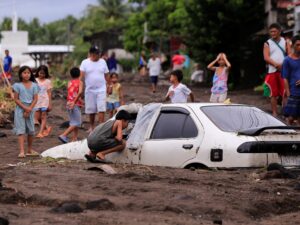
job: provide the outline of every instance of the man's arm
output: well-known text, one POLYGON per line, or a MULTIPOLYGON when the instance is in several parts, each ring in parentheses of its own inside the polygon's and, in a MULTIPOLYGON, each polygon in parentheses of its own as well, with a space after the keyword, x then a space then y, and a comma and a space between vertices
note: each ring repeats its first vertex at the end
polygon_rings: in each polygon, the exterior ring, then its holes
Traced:
POLYGON ((80 80, 83 80, 85 76, 85 73, 82 71, 80 71, 80 80))
POLYGON ((290 92, 289 83, 287 79, 285 77, 284 80, 284 87, 286 95, 288 98, 290 96, 290 92))
POLYGON ((191 103, 192 102, 194 102, 194 95, 191 91, 190 96, 191 103))

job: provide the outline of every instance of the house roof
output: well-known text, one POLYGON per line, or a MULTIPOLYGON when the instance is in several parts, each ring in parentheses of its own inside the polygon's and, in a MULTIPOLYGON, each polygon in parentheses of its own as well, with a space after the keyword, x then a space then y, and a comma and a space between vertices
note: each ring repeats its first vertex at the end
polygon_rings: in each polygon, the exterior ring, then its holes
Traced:
POLYGON ((24 52, 23 54, 41 53, 66 53, 73 52, 74 48, 74 46, 72 45, 29 45, 28 47, 28 51, 24 52))

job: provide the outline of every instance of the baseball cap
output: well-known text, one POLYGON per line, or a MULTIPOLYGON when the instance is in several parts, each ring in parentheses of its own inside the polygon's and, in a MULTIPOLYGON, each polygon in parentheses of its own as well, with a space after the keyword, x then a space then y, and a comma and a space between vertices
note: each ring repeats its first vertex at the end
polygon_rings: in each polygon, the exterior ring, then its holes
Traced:
POLYGON ((100 52, 99 48, 97 47, 99 46, 93 46, 89 49, 89 53, 95 54, 99 54, 100 52))

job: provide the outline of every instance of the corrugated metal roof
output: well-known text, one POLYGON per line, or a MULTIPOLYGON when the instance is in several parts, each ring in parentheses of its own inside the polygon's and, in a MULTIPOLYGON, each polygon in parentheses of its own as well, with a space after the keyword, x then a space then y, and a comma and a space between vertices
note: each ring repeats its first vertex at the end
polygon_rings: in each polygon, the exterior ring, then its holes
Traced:
POLYGON ((29 45, 28 47, 28 51, 27 51, 22 54, 37 53, 64 53, 73 52, 74 48, 74 46, 72 45, 29 45))

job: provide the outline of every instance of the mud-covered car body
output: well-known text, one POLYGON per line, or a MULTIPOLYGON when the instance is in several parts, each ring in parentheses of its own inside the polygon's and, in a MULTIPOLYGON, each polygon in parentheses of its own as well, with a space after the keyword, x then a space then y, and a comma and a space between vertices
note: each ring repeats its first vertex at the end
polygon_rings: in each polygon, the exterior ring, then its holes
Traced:
POLYGON ((274 162, 280 163, 287 166, 300 166, 300 135, 295 128, 288 127, 284 123, 267 113, 253 106, 233 104, 189 103, 187 104, 154 104, 146 106, 140 109, 134 127, 130 133, 126 149, 119 153, 113 153, 107 156, 107 161, 123 163, 128 163, 159 166, 176 167, 183 168, 193 166, 218 167, 222 168, 235 167, 262 167, 274 162))

